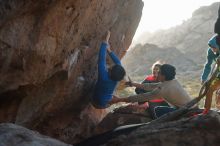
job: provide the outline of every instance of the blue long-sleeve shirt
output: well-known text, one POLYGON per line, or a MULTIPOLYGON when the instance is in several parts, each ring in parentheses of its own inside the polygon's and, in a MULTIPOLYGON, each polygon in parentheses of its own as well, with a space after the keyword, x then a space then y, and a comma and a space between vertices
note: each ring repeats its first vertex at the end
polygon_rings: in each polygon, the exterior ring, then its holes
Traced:
MULTIPOLYGON (((108 71, 106 64, 106 54, 108 46, 108 44, 104 42, 101 45, 99 53, 98 66, 98 80, 96 83, 95 87, 95 91, 92 99, 94 104, 100 108, 106 108, 106 105, 107 107, 109 101, 112 99, 113 93, 116 87, 117 83, 117 81, 114 81, 110 79, 108 71)), ((121 65, 121 63, 118 57, 112 52, 109 54, 114 63, 117 64, 121 65)))
POLYGON ((203 71, 201 78, 202 81, 206 81, 211 71, 211 66, 213 62, 213 61, 217 60, 216 59, 219 55, 214 53, 211 49, 211 47, 218 48, 219 50, 219 45, 217 43, 216 39, 216 35, 215 35, 209 40, 208 44, 210 47, 208 49, 207 54, 207 58, 203 71))

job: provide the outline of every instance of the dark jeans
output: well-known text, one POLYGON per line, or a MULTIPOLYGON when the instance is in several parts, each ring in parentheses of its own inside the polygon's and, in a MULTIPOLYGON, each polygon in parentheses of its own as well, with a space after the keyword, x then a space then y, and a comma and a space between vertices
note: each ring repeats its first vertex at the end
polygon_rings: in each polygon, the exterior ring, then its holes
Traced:
POLYGON ((154 112, 155 117, 158 118, 164 115, 165 114, 170 113, 168 112, 172 112, 178 109, 175 108, 166 106, 157 106, 159 107, 155 107, 154 112))
POLYGON ((152 119, 156 119, 157 117, 155 115, 155 108, 160 106, 164 106, 169 107, 169 104, 165 101, 161 101, 163 102, 149 102, 149 106, 148 111, 152 119))

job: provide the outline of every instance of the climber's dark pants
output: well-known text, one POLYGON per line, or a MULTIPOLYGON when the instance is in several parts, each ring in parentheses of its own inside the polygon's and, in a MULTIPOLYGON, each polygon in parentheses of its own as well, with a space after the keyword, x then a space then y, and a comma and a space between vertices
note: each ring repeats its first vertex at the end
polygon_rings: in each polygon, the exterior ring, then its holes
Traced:
POLYGON ((165 101, 157 102, 153 102, 149 101, 149 108, 147 109, 152 119, 156 119, 157 117, 155 115, 155 108, 161 106, 165 106, 169 107, 169 104, 165 101))
POLYGON ((172 107, 166 106, 158 106, 154 108, 154 115, 157 119, 158 118, 164 115, 165 114, 170 113, 168 112, 172 112, 178 109, 172 107))

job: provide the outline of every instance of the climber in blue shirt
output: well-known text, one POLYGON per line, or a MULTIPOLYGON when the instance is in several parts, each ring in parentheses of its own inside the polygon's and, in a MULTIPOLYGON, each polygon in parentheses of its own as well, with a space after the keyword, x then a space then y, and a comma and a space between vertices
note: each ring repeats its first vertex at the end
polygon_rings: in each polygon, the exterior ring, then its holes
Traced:
POLYGON ((219 48, 219 44, 217 43, 217 39, 218 40, 220 36, 216 35, 214 35, 209 41, 208 43, 209 47, 207 53, 207 60, 205 65, 203 71, 201 78, 202 83, 204 83, 207 79, 211 71, 211 66, 214 60, 215 62, 217 58, 218 57, 220 52, 219 48))
POLYGON ((109 104, 113 98, 113 93, 116 87, 117 83, 123 79, 126 73, 124 69, 121 64, 120 60, 119 59, 111 50, 108 42, 110 37, 110 33, 108 30, 108 33, 106 37, 106 40, 102 42, 99 53, 98 64, 98 81, 96 82, 94 94, 92 98, 92 104, 97 108, 103 109, 109 106, 109 104), (115 65, 114 65, 108 69, 107 70, 106 61, 106 53, 107 51, 109 55, 113 61, 115 65))

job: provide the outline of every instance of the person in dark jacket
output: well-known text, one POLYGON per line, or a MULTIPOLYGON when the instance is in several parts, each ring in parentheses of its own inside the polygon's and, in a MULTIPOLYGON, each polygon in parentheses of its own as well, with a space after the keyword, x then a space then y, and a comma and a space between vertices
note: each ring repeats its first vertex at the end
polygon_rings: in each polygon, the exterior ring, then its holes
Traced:
MULTIPOLYGON (((209 47, 207 53, 207 60, 205 65, 204 68, 201 78, 202 84, 206 81, 211 71, 211 66, 214 61, 218 63, 220 61, 219 57, 220 49, 219 51, 220 47, 219 45, 218 38, 220 37, 219 35, 215 35, 209 40, 208 45, 209 47)), ((218 72, 219 76, 214 79, 209 88, 209 89, 206 94, 205 104, 205 108, 203 112, 203 114, 207 114, 211 107, 213 92, 217 90, 220 86, 220 75, 218 72)))
POLYGON ((214 61, 216 61, 217 57, 218 57, 220 52, 219 53, 218 37, 220 36, 216 35, 215 35, 209 40, 208 45, 209 47, 207 53, 207 60, 205 65, 204 66, 203 72, 201 78, 201 82, 204 83, 207 79, 211 71, 211 66, 214 61))
MULTIPOLYGON (((207 53, 207 60, 205 65, 203 71, 201 78, 202 85, 206 81, 211 71, 211 66, 213 62, 214 61, 218 63, 219 63, 220 43, 220 6, 218 12, 218 17, 215 23, 214 28, 214 33, 216 33, 209 41, 208 43, 209 47, 207 53)), ((205 114, 207 114, 211 107, 213 92, 219 88, 220 82, 220 73, 218 73, 218 77, 216 77, 210 86, 209 89, 206 94, 205 104, 205 108, 203 112, 205 114)))
POLYGON ((118 81, 121 81, 124 77, 126 73, 124 68, 123 68, 119 59, 110 48, 109 43, 110 33, 108 30, 108 33, 106 37, 106 40, 102 42, 99 53, 98 66, 98 81, 96 82, 94 95, 93 95, 92 99, 92 103, 96 108, 103 109, 109 106, 109 101, 110 103, 113 98, 113 93, 117 85, 118 81), (108 54, 114 63, 116 65, 114 65, 108 69, 107 70, 106 61, 106 54, 108 51, 108 54))

